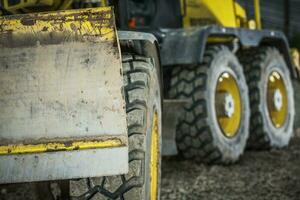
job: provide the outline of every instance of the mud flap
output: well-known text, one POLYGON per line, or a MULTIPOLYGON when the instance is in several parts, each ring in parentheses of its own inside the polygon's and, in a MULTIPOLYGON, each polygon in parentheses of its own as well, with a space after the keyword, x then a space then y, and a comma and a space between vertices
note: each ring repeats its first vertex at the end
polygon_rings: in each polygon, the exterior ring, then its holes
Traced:
POLYGON ((122 174, 128 172, 128 157, 127 134, 125 104, 122 94, 122 87, 123 83, 119 44, 116 34, 113 12, 110 7, 103 8, 65 11, 50 13, 22 15, 0 18, 0 183, 8 183, 92 177, 98 176, 122 174))
POLYGON ((162 155, 165 156, 170 156, 175 155, 178 153, 176 143, 176 127, 178 120, 178 118, 181 116, 184 106, 190 101, 186 100, 174 100, 168 99, 163 101, 163 109, 164 107, 163 116, 163 120, 162 143, 163 141, 162 148, 162 155))

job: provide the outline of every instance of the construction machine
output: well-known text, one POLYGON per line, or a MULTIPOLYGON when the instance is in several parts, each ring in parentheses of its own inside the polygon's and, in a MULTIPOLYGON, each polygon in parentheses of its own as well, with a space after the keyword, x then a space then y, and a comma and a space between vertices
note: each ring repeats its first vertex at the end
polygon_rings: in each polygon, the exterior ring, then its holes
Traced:
POLYGON ((255 19, 248 19, 245 10, 234 0, 213 1, 209 0, 185 0, 177 7, 181 9, 181 17, 178 21, 176 29, 169 27, 160 34, 162 64, 164 72, 165 97, 172 99, 185 99, 190 101, 185 105, 176 127, 176 141, 179 152, 184 158, 189 158, 208 163, 231 163, 237 160, 243 152, 246 146, 256 149, 281 148, 287 146, 293 133, 294 117, 295 113, 293 87, 290 79, 297 77, 290 55, 290 50, 286 37, 279 31, 262 29, 260 14, 259 0, 253 0, 254 6, 255 19))
POLYGON ((8 183, 72 179, 61 193, 82 198, 101 197, 115 199, 155 199, 159 197, 160 133, 162 128, 162 155, 172 155, 178 153, 185 158, 207 163, 231 163, 238 160, 247 145, 256 149, 279 148, 287 146, 292 135, 295 111, 291 78, 296 77, 287 40, 282 32, 262 29, 258 0, 254 0, 255 19, 248 19, 246 11, 234 0, 81 0, 1 0, 2 17, 0 25, 1 109, 0 183, 8 183), (164 122, 161 128, 160 99, 164 95, 164 122))
MULTIPOLYGON (((163 141, 165 133, 170 138, 175 138, 177 147, 181 156, 207 163, 233 163, 242 155, 246 146, 256 149, 281 148, 287 146, 293 133, 294 115, 295 115, 293 90, 291 79, 298 77, 291 60, 289 46, 286 38, 282 32, 278 31, 262 29, 260 14, 259 0, 253 0, 255 19, 249 19, 245 10, 235 0, 184 0, 171 7, 163 0, 155 13, 158 13, 150 25, 152 29, 160 28, 156 35, 161 43, 161 56, 164 73, 164 97, 173 100, 183 100, 188 101, 185 105, 176 124, 176 136, 169 136, 174 132, 163 132, 163 141), (169 13, 169 19, 165 18, 161 20, 164 13, 169 13)), ((163 145, 163 149, 170 154, 177 152, 163 145)), ((131 18, 141 18, 132 15, 131 18)))
POLYGON ((281 148, 287 146, 292 136, 295 111, 293 90, 291 79, 296 78, 297 74, 290 55, 290 51, 287 39, 282 32, 263 29, 261 25, 259 0, 253 0, 255 14, 254 19, 249 19, 244 8, 236 0, 183 0, 179 1, 163 0, 157 1, 135 0, 119 1, 118 14, 119 18, 118 25, 120 29, 135 30, 154 33, 160 44, 160 55, 163 72, 164 102, 163 144, 163 155, 172 155, 178 152, 182 157, 208 163, 231 163, 237 161, 244 151, 245 147, 256 149, 281 148))
MULTIPOLYGON (((37 1, 33 0, 9 1, 1 1, 2 13, 8 15, 0 18, 0 159, 0 184, 31 182, 40 182, 36 184, 40 199, 122 199, 159 199, 161 126, 160 67, 157 42, 153 34, 130 32, 117 32, 113 9, 109 6, 77 10, 71 9, 74 1, 54 0, 37 1), (57 182, 48 182, 54 180, 65 180, 57 182), (30 13, 22 15, 18 13, 30 13)), ((5 193, 1 192, 0 199, 6 199, 5 193)))

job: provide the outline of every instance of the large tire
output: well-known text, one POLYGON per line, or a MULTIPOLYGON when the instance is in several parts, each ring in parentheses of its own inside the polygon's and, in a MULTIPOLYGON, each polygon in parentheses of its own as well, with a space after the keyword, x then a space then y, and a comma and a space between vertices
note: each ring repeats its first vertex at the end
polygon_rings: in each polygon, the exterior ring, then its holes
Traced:
POLYGON ((180 155, 187 159, 193 159, 199 162, 210 163, 231 163, 237 161, 244 150, 248 136, 249 120, 250 111, 249 108, 248 91, 242 68, 235 56, 226 46, 210 46, 206 51, 204 57, 204 63, 199 66, 174 67, 172 73, 170 90, 168 94, 170 98, 179 99, 190 99, 190 103, 184 107, 184 112, 177 125, 176 140, 180 155), (241 97, 241 118, 240 125, 234 137, 229 138, 224 135, 220 127, 216 117, 216 110, 214 105, 216 92, 216 85, 221 73, 229 71, 235 77, 241 97))
MULTIPOLYGON (((124 95, 126 103, 129 148, 129 171, 127 174, 107 177, 94 178, 90 178, 70 181, 70 191, 72 199, 91 199, 95 200, 102 199, 116 199, 139 200, 159 199, 160 193, 160 173, 161 159, 160 155, 161 149, 161 109, 160 88, 156 69, 151 59, 139 56, 125 55, 123 57, 124 95)), ((45 194, 40 194, 43 200, 45 194)))
POLYGON ((294 114, 295 116, 293 88, 289 70, 282 56, 276 48, 268 47, 257 48, 251 49, 241 52, 240 59, 245 67, 245 75, 248 83, 250 100, 251 110, 251 134, 248 143, 248 147, 252 149, 268 149, 272 147, 279 148, 287 146, 293 134, 294 114), (286 121, 280 128, 276 128, 271 119, 269 110, 268 109, 267 95, 268 91, 268 82, 269 76, 272 71, 278 71, 284 82, 287 93, 287 110, 286 121))

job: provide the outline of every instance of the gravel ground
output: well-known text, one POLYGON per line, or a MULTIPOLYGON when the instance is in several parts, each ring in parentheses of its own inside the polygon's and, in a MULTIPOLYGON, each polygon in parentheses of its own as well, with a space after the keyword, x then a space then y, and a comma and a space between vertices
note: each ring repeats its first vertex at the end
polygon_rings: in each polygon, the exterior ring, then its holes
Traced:
POLYGON ((266 199, 275 200, 300 200, 300 131, 296 131, 298 132, 292 141, 290 147, 286 149, 266 151, 248 151, 243 155, 238 163, 228 166, 208 166, 196 164, 192 161, 182 161, 176 157, 166 158, 163 159, 162 174, 162 180, 161 199, 178 199, 182 200, 189 199, 230 200, 262 200, 266 199))

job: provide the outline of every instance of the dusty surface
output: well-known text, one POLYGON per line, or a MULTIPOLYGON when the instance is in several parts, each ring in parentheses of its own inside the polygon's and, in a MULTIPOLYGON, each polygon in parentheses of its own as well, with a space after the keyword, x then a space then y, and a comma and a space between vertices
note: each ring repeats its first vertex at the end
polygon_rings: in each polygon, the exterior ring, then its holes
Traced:
POLYGON ((241 159, 237 164, 229 166, 212 166, 198 165, 191 161, 182 161, 175 157, 163 159, 162 174, 162 180, 161 199, 183 199, 236 200, 261 200, 265 199, 280 200, 300 200, 300 135, 298 131, 289 148, 281 150, 261 151, 248 151, 243 155, 241 159))

